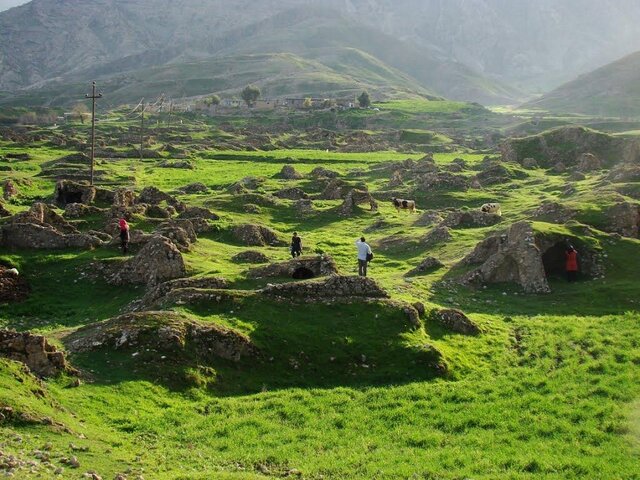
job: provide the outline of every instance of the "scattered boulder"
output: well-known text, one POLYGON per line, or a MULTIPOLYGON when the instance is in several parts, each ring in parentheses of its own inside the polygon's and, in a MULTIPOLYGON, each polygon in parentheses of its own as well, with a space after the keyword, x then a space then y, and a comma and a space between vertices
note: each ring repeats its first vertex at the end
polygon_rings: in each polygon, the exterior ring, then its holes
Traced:
POLYGON ((311 280, 274 285, 270 284, 260 291, 265 295, 286 298, 306 302, 314 302, 321 301, 332 302, 340 299, 357 297, 362 298, 388 298, 389 294, 372 279, 367 277, 353 276, 345 276, 333 275, 327 279, 319 281, 311 280))
POLYGON ((109 283, 117 285, 132 284, 144 284, 151 286, 173 279, 184 277, 186 273, 184 262, 181 254, 177 247, 167 238, 157 235, 150 239, 135 257, 128 260, 114 273, 108 277, 109 283))
POLYGON ((409 271, 406 275, 409 276, 417 275, 437 270, 445 266, 444 264, 437 259, 433 257, 429 256, 424 259, 417 267, 409 271))
POLYGON ((87 184, 80 183, 67 180, 59 180, 56 184, 54 198, 55 204, 62 208, 65 208, 67 204, 78 203, 88 205, 94 203, 96 196, 96 188, 87 184))
POLYGON ((8 200, 14 197, 18 196, 19 192, 17 187, 15 183, 10 179, 8 179, 4 181, 3 188, 3 199, 8 200))
POLYGON ((196 322, 188 317, 173 312, 141 312, 127 314, 81 328, 65 338, 65 343, 70 351, 76 353, 93 351, 102 348, 148 350, 152 350, 156 353, 165 353, 171 355, 186 355, 199 361, 209 361, 219 358, 235 362, 239 362, 245 359, 257 359, 260 355, 260 351, 248 337, 236 331, 216 324, 196 322))
POLYGON ((306 279, 335 274, 337 273, 337 266, 334 260, 329 255, 321 255, 317 256, 305 256, 296 258, 289 261, 270 264, 262 267, 250 269, 247 273, 247 278, 265 278, 272 277, 302 279, 306 279))
POLYGON ((281 170, 280 173, 276 175, 276 177, 288 180, 298 180, 303 178, 303 175, 296 171, 296 169, 291 165, 284 165, 281 170))
POLYGON ((64 353, 57 350, 54 346, 50 345, 45 336, 35 335, 28 332, 20 333, 8 330, 0 330, 0 357, 6 358, 23 363, 36 375, 43 377, 52 377, 64 372, 69 373, 75 373, 75 370, 68 365, 64 353))
POLYGON ((269 262, 269 258, 261 252, 250 250, 239 253, 233 256, 231 260, 237 263, 243 263, 256 264, 265 263, 269 262))
POLYGON ((0 265, 0 303, 9 302, 19 302, 25 300, 28 296, 30 292, 30 287, 23 275, 16 273, 17 270, 0 265))
POLYGON ((462 312, 462 311, 454 309, 433 309, 428 316, 428 320, 434 322, 451 331, 467 335, 477 335, 481 333, 481 329, 462 312))
POLYGON ((197 207, 187 206, 184 211, 180 213, 179 218, 186 219, 202 218, 202 219, 215 221, 221 219, 218 215, 212 212, 208 209, 203 207, 197 207))
POLYGON ((265 245, 282 246, 287 244, 280 239, 277 233, 267 227, 259 225, 247 224, 242 224, 234 226, 232 232, 234 238, 241 243, 248 246, 267 246, 265 245))

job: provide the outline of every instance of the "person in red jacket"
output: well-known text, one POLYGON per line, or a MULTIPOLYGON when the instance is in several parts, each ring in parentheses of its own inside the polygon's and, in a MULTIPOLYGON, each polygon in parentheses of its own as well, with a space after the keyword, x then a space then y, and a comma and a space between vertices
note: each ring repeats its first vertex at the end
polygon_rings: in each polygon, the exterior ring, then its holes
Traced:
POLYGON ((577 280, 578 268, 578 257, 577 252, 573 246, 569 245, 566 250, 565 255, 566 260, 565 265, 567 276, 568 282, 572 282, 577 280))

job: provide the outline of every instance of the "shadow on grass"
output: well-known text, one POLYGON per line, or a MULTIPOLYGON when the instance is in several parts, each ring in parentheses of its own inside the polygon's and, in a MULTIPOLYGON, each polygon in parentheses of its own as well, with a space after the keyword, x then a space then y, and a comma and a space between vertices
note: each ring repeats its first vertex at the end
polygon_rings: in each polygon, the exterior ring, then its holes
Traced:
POLYGON ((95 382, 109 384, 138 380, 152 381, 178 391, 204 386, 219 395, 232 396, 289 388, 332 388, 340 386, 358 388, 401 384, 432 379, 438 375, 438 368, 444 361, 436 350, 427 346, 428 338, 422 330, 413 330, 406 317, 400 310, 384 304, 353 304, 336 306, 316 304, 296 305, 249 297, 216 305, 192 305, 187 313, 196 315, 204 322, 208 321, 246 332, 261 352, 261 358, 243 360, 238 363, 217 359, 194 357, 189 345, 179 353, 162 352, 141 346, 134 350, 126 349, 114 351, 105 349, 72 357, 74 365, 90 372, 95 382))

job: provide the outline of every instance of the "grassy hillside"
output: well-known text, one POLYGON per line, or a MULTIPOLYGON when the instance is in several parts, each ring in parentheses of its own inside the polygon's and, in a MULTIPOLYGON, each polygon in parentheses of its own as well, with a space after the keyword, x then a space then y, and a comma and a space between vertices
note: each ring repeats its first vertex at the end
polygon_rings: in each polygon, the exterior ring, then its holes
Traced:
MULTIPOLYGON (((150 146, 161 158, 99 158, 100 186, 141 188, 154 185, 192 206, 207 207, 221 216, 184 256, 189 276, 222 276, 229 282, 232 295, 224 300, 170 304, 154 321, 159 329, 180 318, 245 334, 263 353, 260 360, 229 361, 161 351, 154 343, 114 348, 104 346, 69 358, 83 373, 80 387, 68 376, 39 382, 13 362, 0 360, 0 412, 14 411, 0 418, 0 469, 14 471, 14 478, 75 478, 94 470, 103 478, 188 479, 255 479, 278 478, 331 479, 536 479, 631 478, 640 468, 640 356, 636 258, 640 250, 640 240, 604 233, 607 208, 621 200, 637 202, 637 181, 606 181, 608 170, 592 171, 580 180, 542 168, 526 170, 516 163, 502 162, 501 180, 464 190, 451 185, 420 187, 420 172, 404 176, 402 184, 390 185, 394 171, 425 155, 393 150, 354 153, 318 148, 278 148, 272 151, 222 148, 222 142, 243 142, 272 133, 272 144, 314 131, 283 126, 266 116, 234 119, 238 128, 229 128, 228 119, 201 119, 186 115, 154 131, 150 146), (343 275, 356 272, 354 239, 365 234, 376 252, 369 273, 396 301, 422 302, 427 309, 450 307, 462 309, 482 332, 474 337, 456 333, 425 315, 413 326, 401 310, 385 302, 332 304, 269 300, 255 291, 271 283, 289 283, 289 278, 248 278, 249 265, 234 262, 231 257, 248 249, 232 235, 233 226, 245 223, 267 225, 287 239, 294 230, 301 233, 306 254, 330 253, 343 275), (457 264, 480 240, 532 215, 543 202, 557 202, 577 212, 573 221, 557 223, 536 219, 535 231, 575 239, 604 251, 604 275, 569 284, 559 276, 550 276, 550 295, 526 295, 512 283, 474 289, 449 282, 457 264), (380 204, 378 213, 361 206, 346 218, 336 213, 341 201, 313 199, 313 212, 300 215, 293 200, 272 199, 271 193, 296 186, 312 196, 321 193, 326 183, 310 175, 319 166, 335 171, 347 185, 366 186, 380 204), (421 215, 428 212, 444 218, 453 211, 471 212, 487 201, 500 201, 504 215, 496 226, 451 226, 450 240, 432 244, 420 240, 434 228, 421 215), (389 199, 393 194, 417 200, 419 215, 396 212, 389 199), (415 275, 405 275, 427 256, 437 257, 445 267, 415 275), (195 169, 160 168, 162 160, 176 160, 180 150, 195 169), (207 193, 180 194, 178 188, 197 181, 207 186, 207 193), (303 178, 288 181, 277 176, 284 165, 293 165, 303 178), (246 177, 253 177, 257 186, 236 194, 231 186, 246 177), (434 354, 446 365, 447 373, 433 369, 434 354), (81 466, 73 469, 62 460, 75 455, 81 466), (19 462, 15 470, 4 466, 10 454, 19 462)), ((15 265, 30 282, 32 295, 19 304, 0 304, 0 327, 43 332, 60 347, 118 314, 145 289, 108 285, 96 272, 96 262, 114 263, 124 259, 115 246, 83 251, 1 251, 0 261, 15 265)), ((478 122, 489 113, 480 107, 452 102, 397 101, 379 104, 381 111, 347 112, 355 126, 364 115, 387 123, 343 128, 345 137, 391 135, 382 127, 398 119, 407 125, 393 133, 399 143, 443 142, 457 150, 433 155, 437 168, 471 180, 487 169, 486 154, 450 142, 450 123, 460 129, 466 115, 478 122)), ((39 136, 29 143, 0 140, 0 167, 17 183, 20 194, 5 205, 13 213, 26 210, 35 200, 49 200, 56 182, 40 173, 54 160, 73 152, 73 147, 56 145, 54 139, 86 137, 87 126, 71 124, 51 129, 24 129, 39 136), (15 153, 29 153, 27 161, 10 158, 15 153)), ((98 124, 99 139, 122 151, 117 140, 134 124, 113 113, 98 124)), ((132 229, 152 232, 162 220, 133 213, 132 229)), ((82 231, 104 227, 102 215, 90 215, 71 221, 82 231)), ((274 261, 289 259, 288 247, 254 247, 274 261)), ((313 125, 324 121, 321 112, 303 117, 313 125)))
POLYGON ((528 103, 526 107, 542 109, 553 112, 568 112, 592 115, 615 117, 627 117, 636 118, 640 116, 640 52, 638 52, 584 75, 558 88, 536 100, 528 103))

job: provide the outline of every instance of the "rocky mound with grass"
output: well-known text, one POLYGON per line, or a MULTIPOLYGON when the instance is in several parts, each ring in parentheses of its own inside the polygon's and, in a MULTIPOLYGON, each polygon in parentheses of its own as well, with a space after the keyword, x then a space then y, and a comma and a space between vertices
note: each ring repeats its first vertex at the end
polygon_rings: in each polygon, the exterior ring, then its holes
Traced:
POLYGON ((173 279, 184 277, 186 273, 184 262, 180 251, 168 238, 157 235, 152 237, 138 253, 135 257, 128 260, 122 265, 117 267, 116 271, 108 275, 108 282, 116 285, 135 284, 143 284, 151 286, 173 279))
POLYGON ((234 255, 231 259, 233 262, 240 263, 256 264, 265 263, 269 262, 269 257, 266 255, 264 253, 252 250, 248 250, 234 255))
POLYGON ((488 213, 477 210, 469 210, 467 211, 456 211, 449 213, 445 219, 440 223, 439 227, 460 228, 475 228, 491 226, 495 225, 502 220, 501 216, 493 213, 488 213))
POLYGON ((209 361, 219 358, 235 362, 247 359, 257 359, 260 355, 259 349, 245 335, 217 324, 196 322, 189 317, 170 312, 142 312, 128 314, 87 326, 75 331, 64 339, 65 344, 71 353, 87 352, 105 348, 124 350, 144 351, 153 349, 159 355, 163 354, 177 356, 187 355, 202 361, 209 361))
POLYGON ((228 282, 223 278, 219 277, 205 276, 207 277, 185 278, 181 278, 164 282, 147 290, 143 298, 132 303, 127 309, 131 311, 137 311, 150 310, 159 307, 163 300, 170 296, 174 292, 178 290, 192 289, 207 290, 219 290, 228 288, 228 282))
POLYGON ((522 164, 527 159, 534 159, 536 164, 544 168, 552 168, 561 163, 564 167, 576 167, 583 170, 589 170, 598 167, 610 167, 619 163, 636 164, 640 162, 640 145, 637 140, 611 135, 579 126, 566 126, 547 131, 540 134, 521 138, 512 138, 505 141, 501 146, 501 152, 504 160, 522 164))
POLYGON ((434 257, 429 256, 422 260, 418 266, 406 273, 406 276, 412 276, 434 271, 444 267, 443 263, 434 257))
POLYGON ((282 246, 286 244, 279 236, 276 232, 269 228, 264 226, 251 224, 241 224, 233 227, 232 234, 236 241, 248 246, 265 246, 269 245, 276 246, 282 246))
POLYGON ((335 274, 337 273, 337 266, 333 258, 327 255, 321 255, 317 256, 307 256, 301 257, 285 262, 275 263, 261 267, 250 269, 247 273, 247 278, 265 278, 274 277, 300 279, 300 280, 335 274))
POLYGON ((287 180, 298 180, 303 178, 303 175, 298 172, 297 171, 294 166, 290 165, 284 165, 281 170, 275 177, 287 180))
POLYGON ((480 328, 461 311, 454 309, 434 309, 429 314, 426 321, 431 321, 436 323, 448 330, 466 335, 477 335, 481 333, 480 328))
POLYGON ((28 332, 16 332, 8 330, 0 330, 0 357, 6 358, 23 363, 35 374, 41 377, 52 377, 64 372, 71 373, 75 372, 69 365, 63 352, 57 350, 54 346, 50 345, 48 341, 44 336, 38 335, 34 335, 28 332))
POLYGON ((367 277, 333 275, 327 279, 319 281, 311 280, 281 284, 270 284, 260 291, 261 293, 269 296, 286 298, 306 302, 316 302, 320 301, 329 302, 347 298, 388 298, 389 294, 372 279, 367 277))

